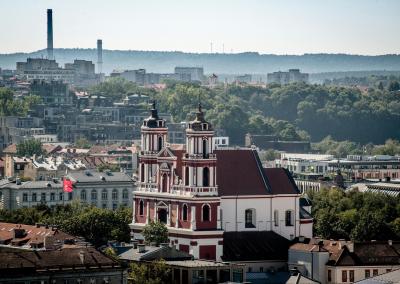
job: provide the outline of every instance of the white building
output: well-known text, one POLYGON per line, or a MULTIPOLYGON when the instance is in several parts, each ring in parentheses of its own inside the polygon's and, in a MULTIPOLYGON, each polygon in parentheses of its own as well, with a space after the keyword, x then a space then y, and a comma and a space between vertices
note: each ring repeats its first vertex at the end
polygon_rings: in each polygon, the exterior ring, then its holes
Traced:
POLYGON ((129 207, 132 203, 132 192, 134 188, 134 183, 130 177, 123 173, 118 172, 106 173, 102 173, 95 171, 88 171, 84 171, 71 173, 67 176, 74 182, 73 192, 69 193, 63 191, 63 182, 59 179, 54 179, 50 181, 32 181, 22 182, 18 179, 13 182, 6 180, 2 180, 0 184, 0 209, 7 209, 12 210, 24 207, 30 207, 42 204, 53 206, 60 204, 67 204, 74 200, 78 200, 101 208, 116 209, 121 206, 129 207))

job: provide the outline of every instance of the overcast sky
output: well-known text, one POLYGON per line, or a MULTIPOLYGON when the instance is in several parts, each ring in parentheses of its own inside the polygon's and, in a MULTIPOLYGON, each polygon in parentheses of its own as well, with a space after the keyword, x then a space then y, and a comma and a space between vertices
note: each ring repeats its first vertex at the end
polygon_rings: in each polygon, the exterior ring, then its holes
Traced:
POLYGON ((375 54, 400 53, 399 19, 400 0, 166 0, 18 0, 0 0, 0 53, 27 52, 46 48, 46 8, 53 8, 54 48, 95 48, 97 38, 103 39, 103 48, 125 50, 155 50, 195 52, 210 52, 210 43, 213 42, 213 52, 222 52, 223 44, 226 52, 256 51, 265 54, 342 53, 377 55, 375 54))

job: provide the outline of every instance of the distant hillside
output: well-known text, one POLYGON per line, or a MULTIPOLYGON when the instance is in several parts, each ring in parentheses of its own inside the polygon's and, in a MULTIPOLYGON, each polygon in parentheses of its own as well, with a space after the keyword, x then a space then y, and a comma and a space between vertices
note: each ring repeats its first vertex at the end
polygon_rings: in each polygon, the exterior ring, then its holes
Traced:
MULTIPOLYGON (((298 56, 294 55, 263 55, 256 53, 220 54, 193 53, 150 51, 134 51, 104 50, 103 57, 103 71, 108 73, 115 69, 133 69, 144 68, 149 72, 173 72, 174 66, 200 66, 204 67, 205 73, 242 74, 246 73, 257 74, 265 74, 269 72, 281 70, 283 71, 292 68, 300 68, 303 72, 315 73, 349 71, 372 71, 377 70, 396 71, 400 70, 400 55, 362 56, 356 55, 334 54, 307 54, 298 56)), ((62 64, 73 61, 75 59, 83 59, 97 61, 95 49, 55 49, 54 53, 57 61, 62 64)), ((9 69, 15 69, 15 61, 24 61, 28 57, 36 57, 47 56, 45 50, 28 53, 0 54, 0 68, 9 69)))

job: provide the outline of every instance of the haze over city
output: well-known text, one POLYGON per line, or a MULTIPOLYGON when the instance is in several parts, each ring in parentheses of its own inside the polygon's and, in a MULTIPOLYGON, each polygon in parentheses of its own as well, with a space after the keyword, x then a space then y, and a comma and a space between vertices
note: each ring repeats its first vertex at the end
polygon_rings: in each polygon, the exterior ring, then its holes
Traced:
POLYGON ((326 1, 317 0, 301 1, 295 0, 273 1, 268 0, 232 1, 223 0, 185 1, 174 0, 166 1, 114 1, 96 0, 84 1, 17 0, 13 1, 1 1, 0 20, 3 30, 0 35, 0 53, 29 52, 45 48, 46 40, 44 33, 46 22, 42 12, 51 7, 54 12, 54 48, 94 48, 94 43, 97 38, 102 38, 105 42, 105 49, 176 51, 209 53, 213 42, 212 51, 220 53, 242 52, 253 51, 265 54, 341 53, 370 55, 391 54, 400 53, 400 39, 398 35, 398 13, 400 2, 395 0, 349 0, 326 1), (13 24, 12 32, 10 32, 10 24, 13 24))
POLYGON ((287 284, 400 284, 400 43, 398 19, 400 0, 129 0, 14 0, 0 4, 0 284, 212 284, 216 283, 287 284))

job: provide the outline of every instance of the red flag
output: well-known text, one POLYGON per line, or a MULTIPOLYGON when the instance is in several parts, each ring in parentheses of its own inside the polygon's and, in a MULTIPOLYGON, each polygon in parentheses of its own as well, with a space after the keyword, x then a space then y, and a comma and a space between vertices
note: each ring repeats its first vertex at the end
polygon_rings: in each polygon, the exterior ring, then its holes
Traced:
POLYGON ((72 181, 66 178, 64 178, 63 183, 63 188, 64 192, 72 192, 73 190, 73 185, 72 181))

